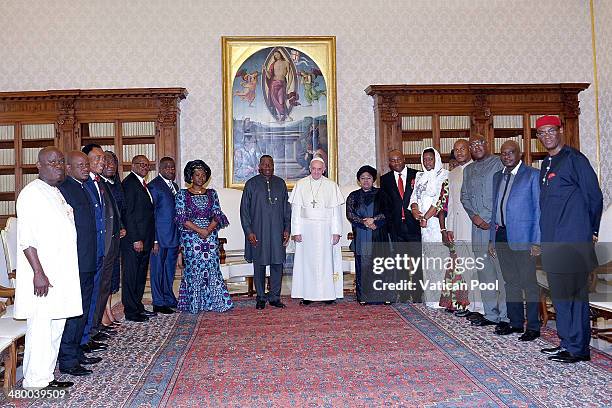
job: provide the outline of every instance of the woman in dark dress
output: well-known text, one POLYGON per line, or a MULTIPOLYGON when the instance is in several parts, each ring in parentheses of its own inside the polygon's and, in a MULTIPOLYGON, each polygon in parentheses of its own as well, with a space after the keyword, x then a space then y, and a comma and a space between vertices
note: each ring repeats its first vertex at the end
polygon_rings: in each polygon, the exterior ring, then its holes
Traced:
MULTIPOLYGON (((123 215, 123 209, 124 195, 119 175, 118 164, 118 157, 111 151, 105 151, 105 168, 103 172, 104 177, 108 183, 109 188, 117 204, 120 214, 123 215)), ((120 287, 120 271, 121 259, 119 254, 116 258, 113 265, 113 270, 111 278, 111 293, 114 294, 118 292, 120 287)), ((109 296, 103 319, 103 324, 107 326, 113 324, 118 325, 120 324, 114 316, 112 312, 112 296, 109 296)))
POLYGON ((385 203, 384 194, 380 189, 373 186, 377 176, 377 170, 367 165, 360 168, 357 173, 357 179, 361 188, 350 193, 346 202, 346 218, 351 222, 353 231, 353 240, 350 246, 355 255, 356 279, 356 300, 362 304, 369 303, 376 303, 382 299, 374 299, 366 294, 371 293, 373 256, 378 252, 382 252, 385 248, 380 247, 389 240, 388 239, 385 223, 384 208, 385 203), (364 291, 364 282, 368 286, 364 291))
POLYGON ((217 191, 204 187, 211 175, 211 171, 208 165, 199 159, 187 163, 184 172, 185 182, 190 183, 191 187, 187 189, 181 189, 176 196, 176 221, 180 234, 180 242, 185 266, 180 286, 178 304, 177 309, 185 312, 196 313, 203 311, 210 311, 223 312, 231 309, 233 304, 221 273, 218 237, 218 230, 229 225, 227 218, 221 210, 217 191))

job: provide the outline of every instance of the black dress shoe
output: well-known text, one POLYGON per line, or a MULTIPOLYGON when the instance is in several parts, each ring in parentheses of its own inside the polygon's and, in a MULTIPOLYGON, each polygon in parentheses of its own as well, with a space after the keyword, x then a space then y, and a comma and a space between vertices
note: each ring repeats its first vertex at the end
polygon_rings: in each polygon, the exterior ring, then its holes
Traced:
POLYGON ((475 321, 483 319, 484 317, 485 316, 480 313, 476 312, 470 312, 470 313, 466 315, 466 319, 470 321, 475 321))
POLYGON ((327 305, 331 305, 335 303, 337 301, 333 300, 328 300, 323 302, 327 305))
POLYGON ((309 305, 313 302, 310 300, 303 300, 299 302, 301 303, 299 304, 304 305, 309 305))
POLYGON ((153 308, 153 312, 164 314, 171 314, 175 313, 175 311, 169 307, 165 306, 155 306, 154 304, 153 308))
POLYGON ((458 317, 465 317, 472 312, 468 311, 470 310, 464 309, 466 310, 458 310, 454 312, 454 315, 458 317))
POLYGON ((125 319, 129 321, 140 322, 145 322, 149 320, 149 319, 146 315, 142 314, 136 314, 138 315, 134 315, 126 316, 125 319))
POLYGON ((102 332, 108 335, 113 336, 111 335, 116 335, 118 332, 109 326, 102 325, 101 329, 100 327, 100 332, 102 332))
POLYGON ((265 308, 266 304, 266 302, 264 301, 257 301, 256 304, 256 309, 261 310, 265 308))
POLYGON ((75 384, 74 383, 70 381, 60 381, 54 380, 49 383, 45 389, 54 389, 67 388, 71 387, 75 384))
POLYGON ((93 371, 86 368, 80 365, 71 368, 65 369, 61 369, 60 367, 60 372, 63 374, 68 374, 74 376, 85 376, 93 373, 93 371))
POLYGON ((109 335, 101 331, 92 337, 93 340, 98 342, 103 341, 110 340, 110 336, 109 335))
POLYGON ((528 329, 528 330, 524 331, 526 332, 517 339, 520 341, 532 341, 540 337, 540 331, 537 331, 528 329))
POLYGON ((99 363, 103 359, 100 357, 86 357, 86 356, 80 359, 79 360, 79 364, 84 365, 91 365, 99 363))
POLYGON ((590 355, 582 356, 577 356, 573 355, 567 351, 563 351, 553 355, 549 356, 548 359, 552 361, 558 362, 569 363, 575 363, 583 361, 590 361, 590 355))
POLYGON ((107 350, 108 346, 107 345, 103 343, 99 343, 92 341, 90 341, 90 342, 86 344, 81 346, 81 349, 86 353, 92 353, 99 352, 107 350))
POLYGON ((506 324, 502 325, 498 325, 495 330, 495 334, 500 335, 508 335, 514 333, 523 333, 525 329, 521 328, 513 327, 506 323, 506 324))
POLYGON ((152 317, 157 316, 157 313, 154 311, 149 311, 145 309, 141 314, 143 314, 148 317, 152 317))
POLYGON ((559 346, 558 347, 548 348, 544 348, 540 350, 542 354, 543 353, 549 355, 555 355, 561 352, 565 351, 565 349, 563 347, 559 346))
POLYGON ((285 308, 286 306, 285 304, 280 301, 273 301, 268 303, 270 304, 270 305, 277 308, 285 308))
POLYGON ((497 325, 497 323, 484 318, 481 319, 476 321, 472 321, 471 324, 473 326, 477 326, 481 327, 484 326, 497 325))

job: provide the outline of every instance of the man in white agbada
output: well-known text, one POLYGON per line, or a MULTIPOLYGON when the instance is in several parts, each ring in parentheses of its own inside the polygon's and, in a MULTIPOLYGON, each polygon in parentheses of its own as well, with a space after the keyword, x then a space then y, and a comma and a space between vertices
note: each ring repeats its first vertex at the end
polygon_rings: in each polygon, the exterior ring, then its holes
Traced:
POLYGON ((335 299, 343 297, 343 278, 341 248, 338 243, 342 232, 342 211, 341 206, 344 202, 344 198, 337 184, 323 176, 325 165, 324 160, 316 156, 310 163, 311 175, 300 180, 296 184, 289 199, 292 206, 292 215, 291 219, 292 231, 296 246, 293 271, 291 297, 303 299, 302 303, 307 305, 313 301, 324 301, 329 304, 333 303, 335 299))
POLYGON ((82 310, 77 253, 77 239, 72 208, 68 205, 57 187, 65 177, 64 158, 63 154, 53 146, 41 150, 38 156, 37 167, 39 171, 39 178, 28 184, 19 194, 16 205, 19 224, 17 235, 18 252, 15 303, 15 319, 27 319, 27 327, 23 365, 24 378, 23 388, 66 388, 74 383, 56 381, 53 374, 55 367, 66 318, 81 315, 82 310))

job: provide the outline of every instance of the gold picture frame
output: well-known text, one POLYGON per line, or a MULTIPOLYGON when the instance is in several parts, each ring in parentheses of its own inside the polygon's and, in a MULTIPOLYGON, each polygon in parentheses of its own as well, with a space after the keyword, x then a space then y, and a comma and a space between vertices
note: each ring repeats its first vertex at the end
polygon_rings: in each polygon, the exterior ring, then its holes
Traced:
POLYGON ((227 37, 222 37, 223 125, 224 139, 224 187, 242 189, 247 179, 257 174, 257 164, 261 155, 268 154, 274 158, 276 175, 284 179, 291 190, 297 180, 308 175, 308 163, 315 156, 323 157, 327 165, 327 177, 337 182, 336 64, 335 60, 336 40, 335 36, 263 37, 227 37))

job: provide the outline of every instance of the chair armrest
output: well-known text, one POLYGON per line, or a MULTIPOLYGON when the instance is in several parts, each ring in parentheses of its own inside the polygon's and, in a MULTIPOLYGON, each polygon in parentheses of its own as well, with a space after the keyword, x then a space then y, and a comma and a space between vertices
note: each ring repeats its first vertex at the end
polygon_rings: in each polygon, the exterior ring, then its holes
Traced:
POLYGON ((10 300, 13 300, 15 296, 15 289, 13 288, 7 288, 3 286, 0 285, 0 297, 7 298, 10 300))
POLYGON ((227 242, 227 239, 225 238, 219 238, 219 244, 220 248, 219 252, 220 258, 220 264, 224 264, 226 259, 226 251, 224 247, 224 246, 227 242))

